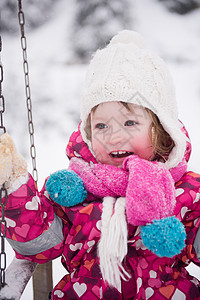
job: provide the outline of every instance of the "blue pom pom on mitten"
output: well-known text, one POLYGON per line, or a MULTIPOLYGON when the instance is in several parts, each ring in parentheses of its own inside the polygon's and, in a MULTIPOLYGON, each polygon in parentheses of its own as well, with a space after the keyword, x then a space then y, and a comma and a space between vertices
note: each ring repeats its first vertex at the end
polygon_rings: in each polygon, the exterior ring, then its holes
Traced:
POLYGON ((141 235, 144 245, 159 257, 172 257, 180 253, 185 246, 186 232, 183 224, 176 218, 173 216, 171 217, 164 218, 160 220, 155 220, 150 224, 141 227, 141 235))
POLYGON ((46 189, 52 199, 57 203, 63 206, 69 207, 72 206, 76 205, 83 202, 86 198, 87 196, 87 192, 84 187, 82 179, 73 171, 69 170, 61 170, 51 174, 46 183, 46 189))

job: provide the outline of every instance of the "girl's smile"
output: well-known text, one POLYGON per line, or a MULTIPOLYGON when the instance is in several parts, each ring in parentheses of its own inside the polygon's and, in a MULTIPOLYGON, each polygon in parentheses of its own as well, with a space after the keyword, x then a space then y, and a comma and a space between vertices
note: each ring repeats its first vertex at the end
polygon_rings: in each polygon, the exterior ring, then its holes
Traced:
POLYGON ((144 159, 151 160, 153 157, 153 150, 151 132, 150 128, 151 128, 152 119, 145 109, 137 105, 129 103, 126 108, 121 102, 107 102, 99 105, 91 114, 91 131, 92 149, 97 159, 100 163, 113 165, 121 167, 125 158, 130 155, 137 155, 144 159))

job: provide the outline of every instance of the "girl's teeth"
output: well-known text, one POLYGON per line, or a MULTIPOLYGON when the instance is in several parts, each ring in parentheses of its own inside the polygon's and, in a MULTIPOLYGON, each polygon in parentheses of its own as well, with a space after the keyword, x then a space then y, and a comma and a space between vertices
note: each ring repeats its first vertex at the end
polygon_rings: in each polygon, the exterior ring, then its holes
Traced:
POLYGON ((112 157, 116 158, 120 158, 129 156, 129 155, 133 154, 133 152, 121 151, 114 151, 110 153, 112 157))
POLYGON ((118 153, 119 152, 113 151, 112 154, 117 155, 118 153))
POLYGON ((125 151, 114 151, 111 153, 115 155, 122 154, 126 153, 126 151, 125 151))

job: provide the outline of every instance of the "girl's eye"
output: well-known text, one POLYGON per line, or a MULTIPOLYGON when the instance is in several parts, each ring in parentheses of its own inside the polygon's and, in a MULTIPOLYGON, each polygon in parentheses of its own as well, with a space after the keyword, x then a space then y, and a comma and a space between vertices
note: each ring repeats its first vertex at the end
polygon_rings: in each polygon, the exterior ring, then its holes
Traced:
POLYGON ((99 129, 103 129, 107 128, 107 125, 103 123, 100 123, 96 124, 95 128, 99 129))
POLYGON ((136 122, 131 120, 127 120, 129 121, 126 121, 124 125, 127 126, 132 126, 136 125, 136 122))

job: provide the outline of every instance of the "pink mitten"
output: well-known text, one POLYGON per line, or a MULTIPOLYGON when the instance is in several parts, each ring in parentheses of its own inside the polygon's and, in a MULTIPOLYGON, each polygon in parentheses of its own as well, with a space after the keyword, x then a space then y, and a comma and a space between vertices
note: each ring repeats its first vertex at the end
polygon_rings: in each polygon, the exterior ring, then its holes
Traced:
POLYGON ((165 167, 162 163, 149 161, 142 159, 135 155, 131 155, 124 161, 122 169, 129 171, 129 177, 127 189, 126 194, 126 204, 127 216, 128 222, 134 225, 144 225, 153 222, 155 219, 158 220, 172 215, 175 204, 175 194, 174 181, 169 171, 165 167))

